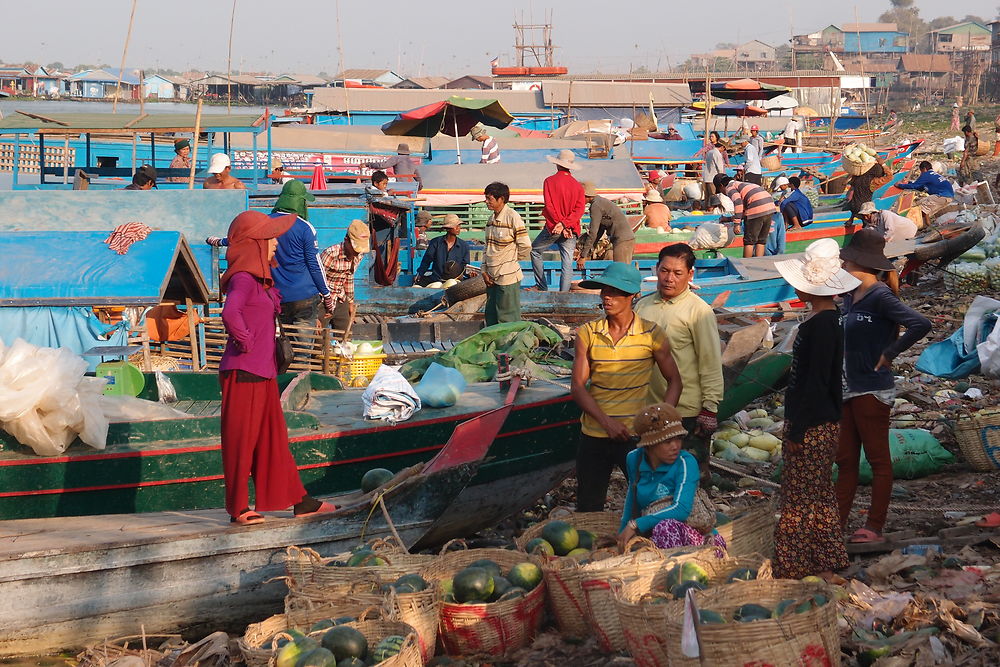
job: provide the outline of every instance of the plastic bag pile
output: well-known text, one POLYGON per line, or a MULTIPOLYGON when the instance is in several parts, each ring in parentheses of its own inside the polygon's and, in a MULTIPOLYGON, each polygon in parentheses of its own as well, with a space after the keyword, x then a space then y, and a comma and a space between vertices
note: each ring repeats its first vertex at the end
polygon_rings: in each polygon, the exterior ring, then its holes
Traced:
POLYGON ((164 405, 131 397, 103 396, 106 379, 85 376, 88 366, 86 361, 68 349, 39 347, 17 338, 9 347, 0 340, 0 426, 22 444, 31 447, 37 455, 50 456, 62 454, 77 437, 86 444, 98 449, 105 449, 110 421, 176 418, 186 418, 191 416, 164 405))

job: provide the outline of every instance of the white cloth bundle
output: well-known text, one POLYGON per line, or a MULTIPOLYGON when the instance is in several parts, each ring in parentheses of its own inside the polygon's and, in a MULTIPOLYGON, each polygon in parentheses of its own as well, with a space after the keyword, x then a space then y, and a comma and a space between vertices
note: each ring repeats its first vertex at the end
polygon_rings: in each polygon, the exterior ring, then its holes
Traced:
POLYGON ((419 397, 407 380, 397 370, 385 365, 381 365, 362 395, 365 418, 395 423, 408 420, 413 414, 421 409, 421 402, 419 397))

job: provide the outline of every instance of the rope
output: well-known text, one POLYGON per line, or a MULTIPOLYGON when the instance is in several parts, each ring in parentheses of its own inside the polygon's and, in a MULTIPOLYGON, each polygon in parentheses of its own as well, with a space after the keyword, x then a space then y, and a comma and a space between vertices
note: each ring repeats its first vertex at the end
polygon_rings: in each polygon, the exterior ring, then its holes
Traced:
MULTIPOLYGON (((979 505, 931 507, 921 504, 903 503, 890 501, 890 507, 896 510, 903 510, 913 512, 932 513, 957 512, 974 513, 991 512, 997 509, 998 505, 979 505)), ((729 466, 713 457, 710 462, 711 466, 732 474, 751 479, 769 488, 780 489, 781 484, 750 474, 736 468, 729 466)))

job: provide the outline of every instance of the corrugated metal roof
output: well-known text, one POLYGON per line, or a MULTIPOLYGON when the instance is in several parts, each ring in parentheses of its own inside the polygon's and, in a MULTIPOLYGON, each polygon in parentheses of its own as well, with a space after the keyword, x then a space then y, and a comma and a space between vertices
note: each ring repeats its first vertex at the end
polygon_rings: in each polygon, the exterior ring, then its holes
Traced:
POLYGON ((228 78, 224 75, 212 75, 196 80, 190 81, 191 85, 201 86, 218 85, 227 85, 230 83, 240 85, 250 85, 255 86, 267 83, 255 76, 247 75, 234 75, 228 78))
MULTIPOLYGON (((77 134, 89 132, 132 134, 136 132, 148 132, 191 131, 195 126, 195 114, 147 114, 139 116, 127 114, 94 113, 30 115, 22 113, 13 113, 0 120, 0 134, 44 132, 48 133, 77 134)), ((259 115, 202 114, 201 129, 205 131, 220 131, 239 130, 259 133, 263 131, 263 117, 259 115)))
POLYGON ((387 74, 391 74, 398 77, 400 76, 392 71, 387 69, 361 68, 346 69, 336 75, 335 79, 375 79, 387 74))
POLYGON ((409 82, 422 89, 438 89, 443 88, 445 84, 449 83, 449 79, 446 77, 432 76, 426 77, 412 77, 404 79, 392 87, 403 87, 400 85, 409 82))
POLYGON ((955 71, 948 56, 940 54, 904 54, 900 58, 898 69, 907 72, 947 73, 955 71))
POLYGON ((312 111, 388 111, 399 112, 442 101, 452 94, 475 99, 497 99, 512 114, 523 112, 543 112, 548 110, 543 102, 541 91, 480 90, 474 89, 441 91, 413 89, 391 89, 324 87, 313 90, 312 111))
POLYGON ((542 84, 543 98, 547 106, 565 107, 570 105, 580 107, 629 107, 634 105, 641 108, 649 106, 651 97, 656 107, 677 107, 689 105, 692 101, 690 90, 686 84, 663 83, 659 84, 635 82, 615 83, 588 81, 546 81, 542 84))

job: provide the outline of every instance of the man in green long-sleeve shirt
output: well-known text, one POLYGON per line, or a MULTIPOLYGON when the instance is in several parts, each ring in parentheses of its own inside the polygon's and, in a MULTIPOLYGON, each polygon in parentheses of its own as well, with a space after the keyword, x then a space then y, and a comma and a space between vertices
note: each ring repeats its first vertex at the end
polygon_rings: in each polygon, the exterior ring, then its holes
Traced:
MULTIPOLYGON (((673 244, 660 250, 657 266, 657 291, 640 299, 634 309, 641 317, 657 324, 664 330, 681 377, 683 388, 677 406, 689 435, 684 441, 683 447, 692 452, 698 460, 703 486, 710 478, 708 467, 710 437, 717 427, 716 414, 724 392, 721 357, 721 346, 715 314, 710 306, 689 288, 694 275, 694 252, 685 244, 673 244)), ((655 371, 651 378, 648 402, 652 404, 662 399, 666 381, 655 371)))
POLYGON ((585 197, 588 204, 591 221, 586 240, 579 252, 577 264, 579 269, 583 269, 586 261, 591 258, 591 251, 605 233, 612 245, 613 262, 631 263, 634 248, 635 234, 626 216, 620 207, 610 200, 598 195, 595 184, 590 182, 584 182, 585 197))

